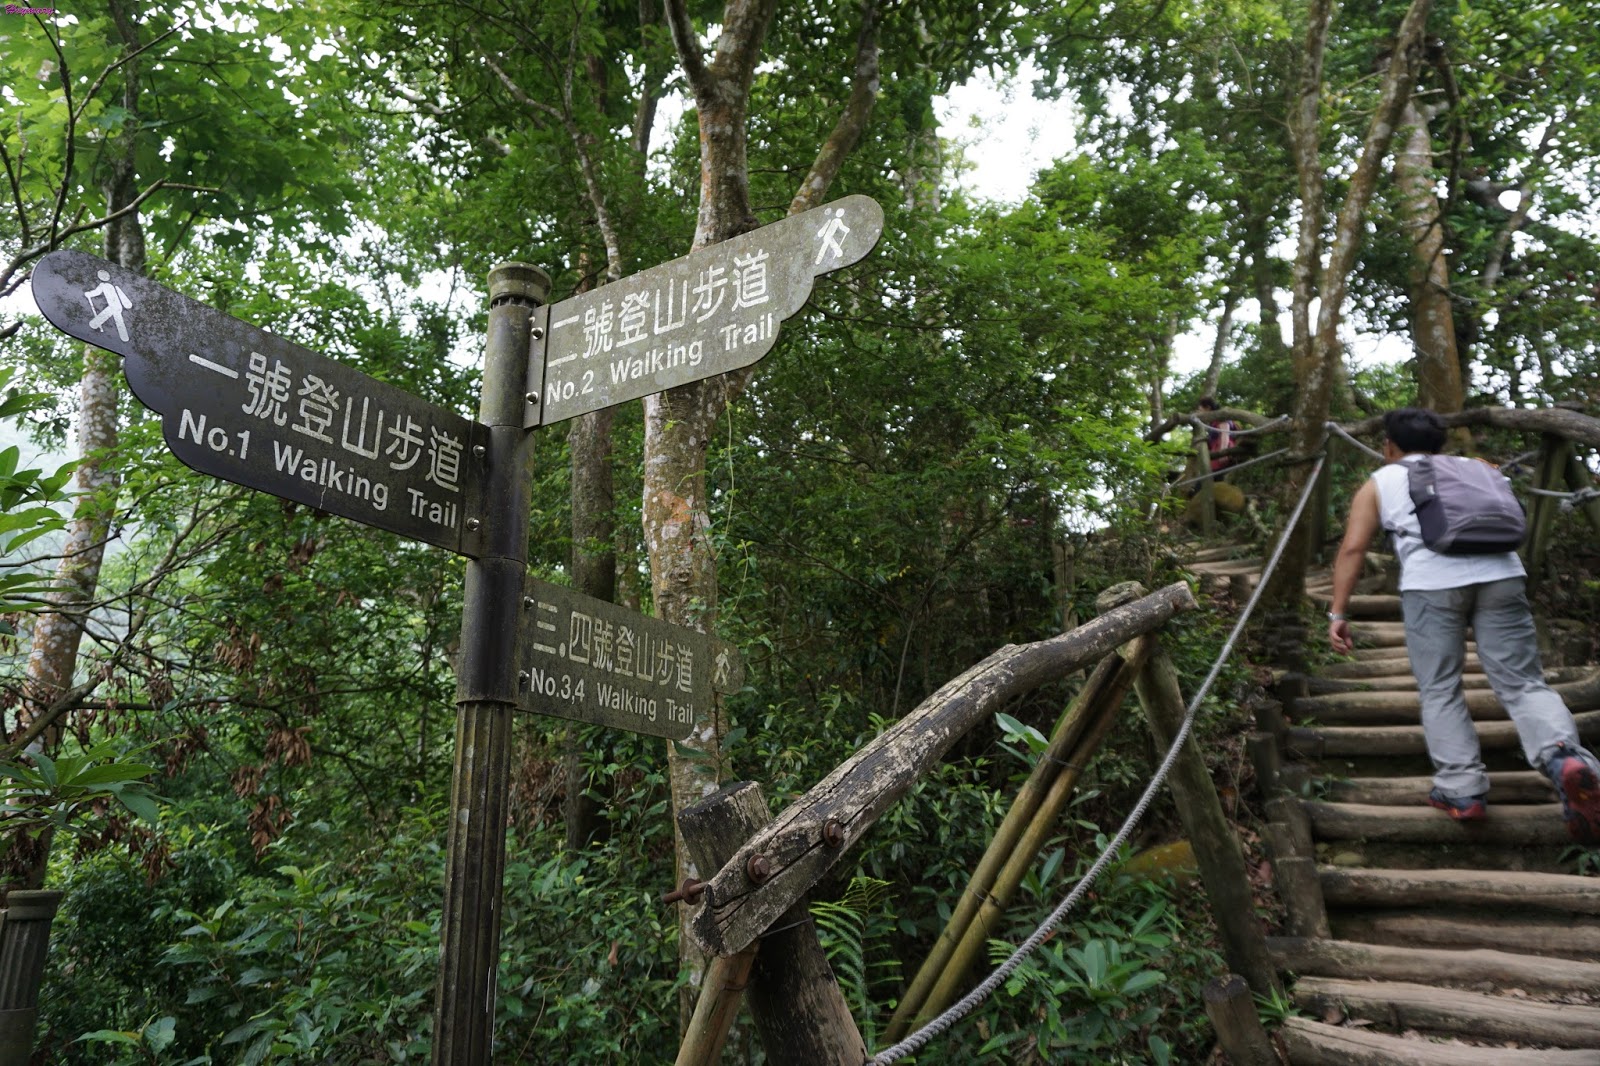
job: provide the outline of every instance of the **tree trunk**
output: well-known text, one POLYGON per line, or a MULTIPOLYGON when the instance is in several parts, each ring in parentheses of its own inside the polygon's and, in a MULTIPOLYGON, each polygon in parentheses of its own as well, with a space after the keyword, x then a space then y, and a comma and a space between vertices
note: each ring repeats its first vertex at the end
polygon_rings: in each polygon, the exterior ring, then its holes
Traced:
MULTIPOLYGON (((82 494, 70 528, 56 576, 58 588, 46 598, 50 606, 35 621, 27 667, 24 712, 18 717, 21 729, 72 686, 85 625, 98 585, 98 580, 122 482, 117 459, 119 384, 122 370, 120 356, 85 344, 84 371, 80 384, 79 457, 75 483, 82 494)), ((140 96, 139 59, 131 58, 120 68, 123 77, 122 106, 126 113, 122 129, 108 148, 108 174, 103 188, 108 214, 113 214, 133 201, 137 184, 135 165, 140 96)), ((130 270, 142 272, 145 266, 145 236, 136 210, 113 221, 105 228, 104 257, 130 270)), ((118 2, 109 6, 126 54, 131 55, 139 49, 136 20, 118 2)), ((30 867, 29 887, 38 887, 49 846, 45 841, 35 855, 8 857, 30 867)), ((59 729, 51 729, 43 738, 47 747, 60 736, 59 729)))
POLYGON ((1410 293, 1412 326, 1419 404, 1442 413, 1462 410, 1465 398, 1452 311, 1450 280, 1439 204, 1435 193, 1429 115, 1413 96, 1406 101, 1400 120, 1405 132, 1401 147, 1396 151, 1394 168, 1403 228, 1411 240, 1410 293))
MULTIPOLYGON (((598 599, 613 602, 616 594, 615 503, 611 450, 614 409, 609 407, 582 415, 572 421, 568 436, 571 471, 572 550, 571 564, 574 589, 598 599)), ((575 724, 567 726, 563 756, 566 781, 565 826, 565 850, 570 854, 582 849, 600 826, 599 805, 588 793, 578 739, 579 727, 575 724)))
MULTIPOLYGON (((705 473, 708 448, 718 418, 749 381, 751 367, 644 398, 643 526, 656 614, 667 621, 709 633, 714 625, 717 601, 717 574, 712 544, 705 473)), ((759 226, 749 199, 747 134, 750 88, 767 29, 777 8, 777 0, 726 0, 716 52, 707 60, 683 0, 665 0, 665 17, 695 103, 700 134, 700 199, 693 251, 719 243, 759 226)), ((878 74, 875 0, 865 0, 856 47, 852 91, 832 131, 790 205, 791 214, 821 203, 840 165, 859 140, 877 97, 878 74)), ((688 738, 669 749, 669 773, 674 813, 717 791, 721 766, 721 742, 729 726, 719 697, 688 738)), ((680 938, 680 959, 690 973, 679 999, 681 1020, 686 1024, 697 998, 705 959, 689 937, 680 938)), ((677 834, 677 880, 708 877, 688 857, 677 834)))
POLYGON ((1227 341, 1231 331, 1234 314, 1238 300, 1236 288, 1231 283, 1223 297, 1220 316, 1216 331, 1210 362, 1200 390, 1202 395, 1214 396, 1216 391, 1227 348, 1227 341))
MULTIPOLYGON (((1379 166, 1388 149, 1401 111, 1410 95, 1421 57, 1422 37, 1430 0, 1412 0, 1396 34, 1394 48, 1384 73, 1379 106, 1374 114, 1335 225, 1334 236, 1316 294, 1320 297, 1315 334, 1309 332, 1310 282, 1320 258, 1319 232, 1322 206, 1322 182, 1317 130, 1322 59, 1331 12, 1321 0, 1316 1, 1307 41, 1307 67, 1291 122, 1302 197, 1301 231, 1294 273, 1294 362, 1299 389, 1291 432, 1291 450, 1303 463, 1290 467, 1285 487, 1291 501, 1305 488, 1310 459, 1323 448, 1333 392, 1344 353, 1338 334, 1349 281, 1361 243, 1363 220, 1375 187, 1379 166)), ((1291 532, 1283 560, 1264 595, 1269 603, 1285 609, 1298 602, 1313 549, 1311 526, 1302 522, 1291 532)))

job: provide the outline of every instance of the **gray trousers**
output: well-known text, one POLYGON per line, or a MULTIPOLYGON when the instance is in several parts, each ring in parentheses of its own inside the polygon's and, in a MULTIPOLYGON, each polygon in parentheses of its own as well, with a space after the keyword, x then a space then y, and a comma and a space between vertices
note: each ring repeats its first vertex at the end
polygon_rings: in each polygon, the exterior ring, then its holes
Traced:
POLYGON ((1489 782, 1462 686, 1467 626, 1472 626, 1482 667, 1494 692, 1516 725, 1528 763, 1541 771, 1557 746, 1564 743, 1600 773, 1600 761, 1581 747, 1573 717, 1558 694, 1546 684, 1523 578, 1517 577, 1443 590, 1408 590, 1401 593, 1408 652, 1419 689, 1422 727, 1435 770, 1434 785, 1447 796, 1474 797, 1488 792, 1489 782))

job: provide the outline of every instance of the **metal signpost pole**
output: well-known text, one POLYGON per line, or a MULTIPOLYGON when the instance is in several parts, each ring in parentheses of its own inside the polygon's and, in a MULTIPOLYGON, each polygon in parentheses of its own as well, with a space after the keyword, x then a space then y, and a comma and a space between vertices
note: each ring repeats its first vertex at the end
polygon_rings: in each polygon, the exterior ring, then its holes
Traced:
POLYGON ((467 566, 458 676, 456 750, 450 810, 440 969, 436 997, 432 1063, 436 1066, 486 1066, 491 1060, 510 770, 511 726, 518 699, 518 633, 522 604, 532 486, 532 433, 525 428, 530 350, 538 309, 548 296, 549 277, 528 264, 501 263, 489 272, 490 305, 479 420, 489 427, 488 476, 483 514, 469 518, 466 525, 481 534, 482 552, 467 566))

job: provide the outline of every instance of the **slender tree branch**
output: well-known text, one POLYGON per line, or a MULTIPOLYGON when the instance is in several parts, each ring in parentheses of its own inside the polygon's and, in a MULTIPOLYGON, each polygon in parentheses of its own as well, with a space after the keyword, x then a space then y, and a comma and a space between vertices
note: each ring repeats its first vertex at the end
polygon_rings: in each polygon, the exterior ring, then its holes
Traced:
POLYGON ((27 214, 20 192, 20 179, 21 159, 14 165, 10 154, 5 147, 4 141, 0 141, 0 163, 3 163, 12 196, 19 225, 19 243, 25 246, 31 242, 31 231, 27 214))
POLYGON ((687 11, 685 0, 664 0, 664 12, 679 59, 692 93, 697 100, 710 93, 712 81, 699 40, 687 11))
POLYGON ((474 41, 480 56, 515 100, 532 110, 564 123, 566 117, 561 110, 528 95, 504 70, 495 60, 488 49, 474 36, 474 41))
POLYGON ((57 57, 59 76, 68 118, 63 135, 63 160, 61 180, 47 230, 54 233, 64 210, 71 185, 71 178, 75 162, 77 112, 74 108, 69 67, 59 41, 52 33, 42 17, 35 16, 57 57))
POLYGON ((818 206, 842 167, 845 160, 861 139, 874 108, 880 85, 878 30, 879 13, 877 0, 862 0, 862 21, 857 40, 850 95, 830 135, 820 150, 812 168, 796 193, 788 209, 790 216, 818 206))
POLYGON ((185 19, 175 24, 165 32, 122 56, 103 70, 89 88, 72 117, 73 125, 80 121, 85 110, 111 74, 187 26, 189 20, 185 19))
POLYGON ((22 752, 67 713, 80 707, 84 698, 93 692, 101 683, 101 679, 95 678, 62 694, 33 719, 23 733, 0 749, 0 759, 10 759, 22 752))

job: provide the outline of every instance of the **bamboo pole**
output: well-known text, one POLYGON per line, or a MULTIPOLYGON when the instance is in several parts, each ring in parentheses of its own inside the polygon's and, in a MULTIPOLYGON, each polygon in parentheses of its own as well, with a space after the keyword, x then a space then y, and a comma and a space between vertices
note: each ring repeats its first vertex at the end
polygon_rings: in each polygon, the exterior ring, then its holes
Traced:
POLYGON ((922 1005, 991 887, 996 877, 1043 800, 1062 763, 1071 761, 1072 752, 1121 661, 1114 653, 1103 659, 1058 721, 1047 748, 1017 794, 970 879, 943 931, 905 992, 885 1032, 886 1041, 893 1042, 903 1039, 913 1016, 922 1005))
POLYGON ((999 927, 1007 905, 1055 829, 1058 816, 1070 798, 1083 771, 1113 724, 1145 661, 1154 646, 1154 638, 1147 635, 1118 651, 1123 657, 1101 698, 1090 708, 1089 728, 1064 762, 1023 833, 997 873, 993 883, 961 937, 918 1014, 918 1023, 938 1014, 959 996, 967 975, 999 927))
POLYGON ((738 1012, 760 941, 731 956, 713 958, 707 970, 698 1000, 675 1061, 675 1066, 715 1066, 719 1061, 728 1032, 738 1012))

